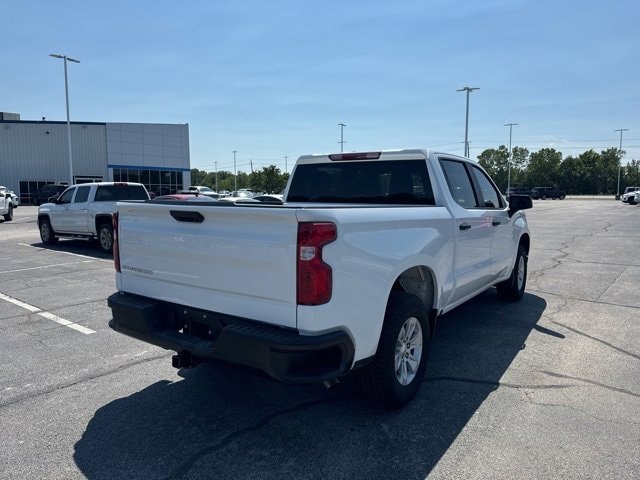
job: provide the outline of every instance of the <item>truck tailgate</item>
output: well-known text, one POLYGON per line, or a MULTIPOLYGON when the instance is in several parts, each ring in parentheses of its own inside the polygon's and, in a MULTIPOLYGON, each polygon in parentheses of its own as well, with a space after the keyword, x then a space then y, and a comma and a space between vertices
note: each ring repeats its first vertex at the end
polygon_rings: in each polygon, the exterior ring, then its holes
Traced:
POLYGON ((183 205, 145 203, 137 204, 118 202, 119 220, 119 249, 121 273, 117 275, 117 286, 119 290, 183 305, 295 328, 296 324, 296 260, 297 226, 295 209, 269 206, 213 206, 187 202, 183 205))

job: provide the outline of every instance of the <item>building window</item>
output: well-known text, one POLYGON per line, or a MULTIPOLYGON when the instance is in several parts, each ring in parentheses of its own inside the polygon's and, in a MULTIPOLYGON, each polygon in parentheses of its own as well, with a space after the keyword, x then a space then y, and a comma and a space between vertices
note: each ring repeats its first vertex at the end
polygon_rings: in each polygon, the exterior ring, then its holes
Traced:
POLYGON ((160 195, 174 194, 183 189, 183 172, 156 170, 113 168, 113 178, 114 182, 127 182, 142 183, 146 187, 148 191, 160 195))

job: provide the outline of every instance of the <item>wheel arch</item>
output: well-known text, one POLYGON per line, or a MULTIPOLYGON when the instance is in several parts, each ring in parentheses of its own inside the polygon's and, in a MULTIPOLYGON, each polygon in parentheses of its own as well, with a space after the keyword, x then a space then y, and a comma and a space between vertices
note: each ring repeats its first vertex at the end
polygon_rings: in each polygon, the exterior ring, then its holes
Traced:
POLYGON ((529 234, 525 233, 520 237, 519 244, 520 245, 521 245, 525 248, 527 255, 528 255, 530 247, 530 239, 529 234))
POLYGON ((430 336, 433 337, 435 330, 437 314, 437 309, 435 308, 437 297, 437 282, 434 273, 428 267, 420 265, 408 268, 399 275, 394 282, 388 297, 387 304, 391 296, 392 292, 402 291, 414 295, 419 298, 425 309, 429 323, 430 336))
POLYGON ((112 225, 112 214, 108 214, 104 213, 106 214, 100 214, 96 215, 94 222, 95 224, 96 234, 100 233, 99 232, 99 229, 101 225, 106 224, 112 225))

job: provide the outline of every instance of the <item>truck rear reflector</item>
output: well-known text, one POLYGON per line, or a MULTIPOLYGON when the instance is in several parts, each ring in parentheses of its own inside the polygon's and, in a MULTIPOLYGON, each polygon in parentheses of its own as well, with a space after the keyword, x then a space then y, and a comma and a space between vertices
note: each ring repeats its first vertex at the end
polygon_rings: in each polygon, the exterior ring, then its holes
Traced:
POLYGON ((121 272, 119 250, 119 233, 118 229, 119 223, 119 213, 116 211, 112 216, 113 238, 113 251, 114 265, 116 272, 121 272))
POLYGON ((335 224, 327 222, 300 222, 298 226, 297 255, 297 304, 302 305, 321 305, 330 301, 332 293, 332 268, 322 260, 322 250, 324 246, 336 240, 337 236, 337 230, 335 224))
POLYGON ((333 161, 342 161, 365 160, 374 160, 380 158, 381 152, 361 152, 359 153, 349 153, 333 154, 329 155, 329 159, 333 161))

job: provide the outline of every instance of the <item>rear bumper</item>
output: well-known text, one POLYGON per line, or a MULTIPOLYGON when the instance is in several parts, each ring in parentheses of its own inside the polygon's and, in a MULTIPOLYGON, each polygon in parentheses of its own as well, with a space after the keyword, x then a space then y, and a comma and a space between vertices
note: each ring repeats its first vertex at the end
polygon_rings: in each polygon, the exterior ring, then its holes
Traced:
POLYGON ((207 312, 131 294, 115 293, 108 298, 108 305, 112 310, 113 318, 108 325, 115 331, 184 355, 188 354, 197 361, 217 360, 261 370, 274 379, 287 383, 315 383, 338 378, 349 370, 353 361, 354 349, 351 339, 345 332, 338 331, 316 336, 302 336, 295 330, 276 327, 249 320, 213 312, 207 312))

